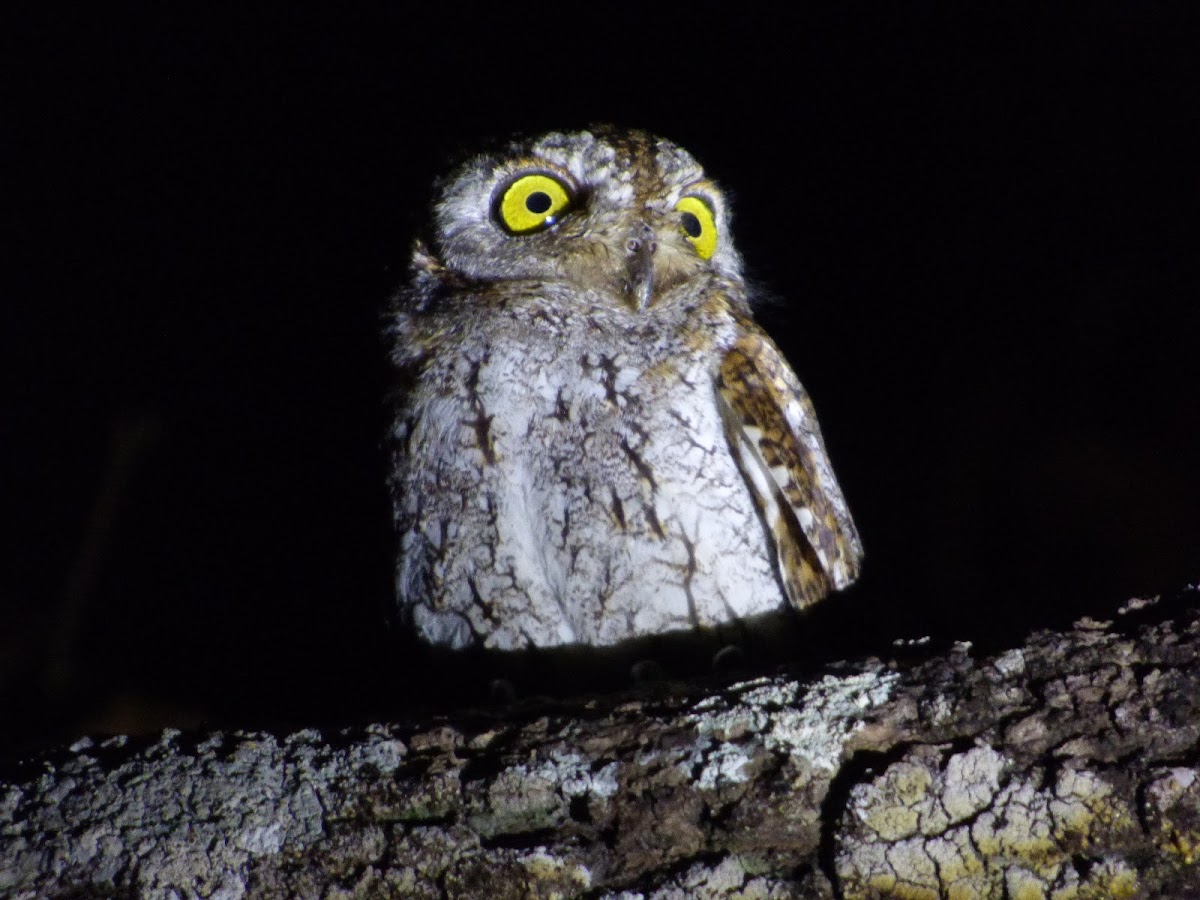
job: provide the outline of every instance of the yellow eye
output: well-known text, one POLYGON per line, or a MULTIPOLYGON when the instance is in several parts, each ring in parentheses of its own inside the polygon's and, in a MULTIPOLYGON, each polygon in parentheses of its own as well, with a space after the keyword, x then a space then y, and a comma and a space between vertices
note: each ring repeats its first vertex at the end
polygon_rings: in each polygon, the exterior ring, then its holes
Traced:
POLYGON ((681 213, 681 227, 686 237, 693 244, 699 257, 706 260, 713 256, 717 243, 717 232, 714 214, 710 206, 698 197, 688 196, 680 199, 676 205, 676 210, 681 213))
POLYGON ((531 173, 519 177, 503 191, 498 204, 497 213, 502 224, 513 234, 529 234, 554 224, 559 213, 569 206, 572 196, 567 187, 558 179, 543 173, 531 173))

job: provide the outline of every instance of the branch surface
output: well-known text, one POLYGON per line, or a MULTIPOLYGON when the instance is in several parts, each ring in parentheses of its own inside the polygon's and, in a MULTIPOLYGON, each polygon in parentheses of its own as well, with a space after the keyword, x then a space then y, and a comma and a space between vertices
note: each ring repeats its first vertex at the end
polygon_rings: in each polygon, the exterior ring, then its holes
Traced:
POLYGON ((1200 615, 1196 591, 1107 622, 1084 621, 1068 632, 1038 632, 1021 647, 983 658, 961 644, 926 659, 841 665, 810 681, 773 677, 644 696, 613 697, 337 732, 165 734, 153 741, 85 739, 60 752, 21 764, 0 786, 0 896, 19 898, 92 897, 328 898, 563 897, 615 898, 758 897, 1052 898, 1200 896, 1200 615))

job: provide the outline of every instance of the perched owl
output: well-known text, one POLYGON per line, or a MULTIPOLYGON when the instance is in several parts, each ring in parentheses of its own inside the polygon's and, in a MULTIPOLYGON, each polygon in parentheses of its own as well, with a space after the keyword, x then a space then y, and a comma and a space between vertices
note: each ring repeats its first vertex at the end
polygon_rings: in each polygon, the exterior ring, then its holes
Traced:
POLYGON ((411 285, 400 293, 388 315, 391 355, 400 383, 392 440, 391 488, 399 543, 396 583, 399 606, 424 641, 456 649, 474 645, 503 650, 566 645, 612 646, 633 638, 721 626, 792 606, 802 608, 855 581, 862 553, 858 535, 828 460, 812 403, 775 344, 753 320, 723 194, 685 150, 645 133, 604 128, 576 133, 552 133, 473 160, 444 182, 433 210, 432 243, 414 247, 411 285))

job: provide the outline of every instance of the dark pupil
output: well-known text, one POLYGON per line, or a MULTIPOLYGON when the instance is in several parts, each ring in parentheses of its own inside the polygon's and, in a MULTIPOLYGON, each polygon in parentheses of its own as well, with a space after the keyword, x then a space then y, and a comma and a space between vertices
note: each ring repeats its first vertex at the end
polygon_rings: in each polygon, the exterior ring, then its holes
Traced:
POLYGON ((682 226, 687 235, 694 239, 699 238, 701 234, 702 228, 700 221, 695 214, 688 212, 684 212, 681 218, 682 226))
POLYGON ((537 214, 545 213, 551 206, 551 198, 545 192, 537 191, 529 195, 526 200, 525 205, 530 212, 537 214))

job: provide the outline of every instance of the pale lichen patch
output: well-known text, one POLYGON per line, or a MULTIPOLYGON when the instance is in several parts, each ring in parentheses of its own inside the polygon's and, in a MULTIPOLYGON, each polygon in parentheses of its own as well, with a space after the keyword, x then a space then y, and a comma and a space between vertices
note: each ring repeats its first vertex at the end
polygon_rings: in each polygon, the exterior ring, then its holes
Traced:
POLYGON ((576 752, 555 748, 542 757, 510 766, 496 776, 488 786, 485 794, 472 797, 469 804, 473 810, 469 820, 486 838, 500 834, 518 833, 551 827, 567 818, 571 799, 578 797, 606 801, 618 791, 618 763, 612 762, 593 772, 589 762, 576 752))
POLYGON ((1131 812, 1108 783, 1094 773, 1064 769, 1053 785, 1043 785, 1038 772, 1026 777, 1012 777, 1013 761, 985 745, 940 760, 936 748, 918 746, 874 781, 852 789, 836 865, 847 897, 892 896, 970 897, 974 898, 1132 896, 1136 893, 1136 874, 1118 859, 1077 870, 1076 854, 1110 835, 1137 827, 1131 812))
POLYGON ((736 855, 728 855, 713 863, 695 863, 663 884, 650 891, 634 891, 626 890, 604 894, 601 900, 780 900, 796 896, 793 885, 788 882, 755 875, 744 859, 736 855))
POLYGON ((1080 900, 1129 900, 1141 894, 1139 880, 1136 872, 1123 860, 1113 857, 1103 859, 1093 867, 1086 880, 1080 886, 1078 894, 1080 900))
POLYGON ((698 752, 693 755, 693 760, 702 764, 696 783, 701 790, 712 790, 723 784, 734 784, 743 783, 749 780, 747 769, 751 760, 742 748, 732 743, 720 743, 705 756, 698 752))
POLYGON ((563 859, 552 854, 544 847, 537 847, 517 860, 535 882, 563 884, 570 885, 581 892, 592 887, 592 876, 590 870, 583 864, 576 861, 563 859))
POLYGON ((698 732, 698 741, 685 765, 702 765, 700 776, 703 787, 746 780, 746 767, 761 748, 772 754, 784 756, 799 769, 835 773, 851 736, 863 728, 863 714, 887 700, 898 676, 891 672, 869 672, 848 676, 828 676, 802 690, 798 682, 760 679, 732 686, 730 692, 741 691, 735 703, 721 708, 710 699, 696 706, 689 718, 698 732))
POLYGON ((964 753, 953 755, 946 766, 943 800, 943 805, 952 823, 964 820, 984 809, 998 792, 1000 779, 1006 768, 1006 759, 999 753, 988 746, 981 746, 964 753))
POLYGON ((1145 795, 1148 814, 1156 824, 1155 843, 1181 865, 1192 866, 1200 863, 1200 771, 1185 767, 1175 767, 1164 771, 1146 788, 1145 795))
POLYGON ((1019 648, 1015 648, 1000 655, 993 661, 993 665, 1000 674, 1007 677, 1015 677, 1025 674, 1025 652, 1019 648))

